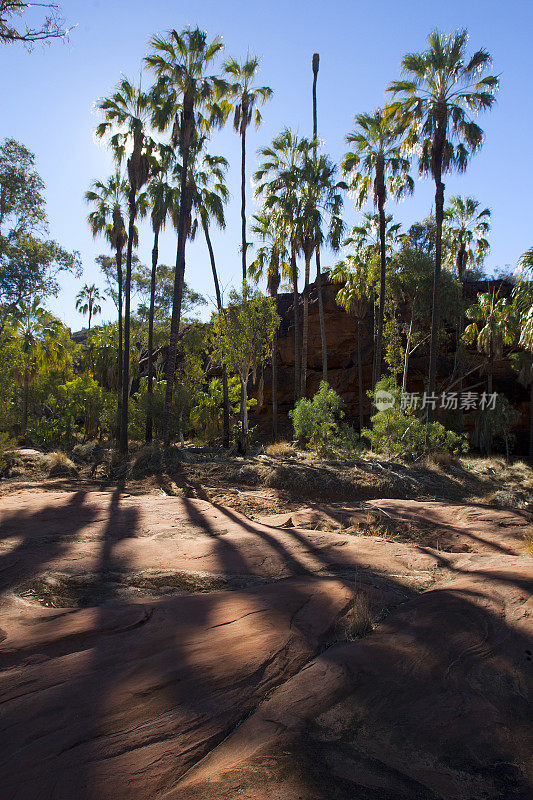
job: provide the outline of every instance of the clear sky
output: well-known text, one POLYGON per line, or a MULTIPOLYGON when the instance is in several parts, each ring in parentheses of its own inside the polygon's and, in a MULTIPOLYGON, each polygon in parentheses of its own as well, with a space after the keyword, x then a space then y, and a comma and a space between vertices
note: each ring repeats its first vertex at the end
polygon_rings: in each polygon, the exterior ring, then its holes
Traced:
MULTIPOLYGON (((533 29, 533 3, 529 0, 450 0, 439 4, 424 0, 270 0, 264 3, 253 0, 60 0, 68 24, 77 24, 66 44, 56 43, 28 54, 20 45, 0 47, 0 139, 10 135, 36 153, 38 170, 46 182, 50 232, 64 247, 81 251, 84 271, 82 281, 64 278, 60 296, 48 304, 74 330, 84 323, 74 307, 74 297, 83 281, 105 285, 93 258, 108 251, 104 240, 93 242, 86 223, 87 209, 82 196, 94 178, 105 178, 113 168, 108 152, 94 142, 93 132, 98 119, 93 107, 98 98, 108 94, 123 74, 136 78, 151 34, 198 24, 212 36, 221 34, 228 54, 240 59, 249 51, 261 56, 260 82, 274 89, 274 96, 264 109, 264 124, 257 132, 251 127, 248 139, 250 177, 257 148, 266 144, 286 125, 305 135, 311 135, 312 52, 321 54, 318 93, 318 129, 325 148, 337 161, 345 151, 344 136, 352 129, 353 114, 371 110, 383 103, 386 84, 399 75, 399 63, 405 52, 424 49, 426 35, 435 27, 448 32, 458 27, 468 27, 472 49, 484 47, 493 55, 494 69, 502 78, 495 108, 479 120, 487 137, 482 151, 473 158, 466 174, 446 176, 446 194, 471 194, 493 210, 492 249, 487 262, 489 269, 516 264, 521 253, 533 244, 531 202, 532 166, 531 33, 533 29)), ((230 161, 229 185, 232 197, 227 213, 228 227, 223 234, 213 232, 213 243, 224 290, 239 283, 240 267, 239 177, 240 170, 238 138, 229 126, 211 142, 211 151, 225 155, 230 161)), ((205 244, 201 238, 188 248, 186 281, 213 302, 212 278, 205 244)), ((388 208, 406 226, 430 212, 433 199, 432 183, 418 180, 413 198, 388 208)), ((175 263, 175 236, 168 230, 161 239, 160 262, 175 263)), ((142 227, 139 255, 148 264, 150 260, 151 235, 142 227)), ((111 302, 105 303, 103 319, 115 316, 111 302)), ((347 197, 347 220, 352 224, 356 217, 347 197)), ((324 254, 322 262, 326 267, 335 261, 333 254, 324 254)), ((252 188, 248 181, 249 209, 253 214, 252 188)))

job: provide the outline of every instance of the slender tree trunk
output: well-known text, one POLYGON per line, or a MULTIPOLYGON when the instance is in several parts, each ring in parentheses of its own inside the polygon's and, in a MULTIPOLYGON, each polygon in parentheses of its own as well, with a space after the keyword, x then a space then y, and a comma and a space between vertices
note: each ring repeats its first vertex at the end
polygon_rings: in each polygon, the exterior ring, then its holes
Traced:
POLYGON ((357 324, 357 355, 358 377, 358 395, 359 417, 359 429, 360 435, 363 428, 363 376, 362 369, 361 346, 361 333, 362 323, 361 319, 358 319, 357 324))
POLYGON ((530 384, 530 420, 529 443, 529 460, 533 465, 533 379, 530 384))
MULTIPOLYGON (((227 449, 230 443, 230 420, 229 397, 227 372, 227 368, 223 364, 222 373, 223 399, 223 447, 227 449)), ((223 313, 223 308, 222 299, 215 261, 214 253, 210 237, 209 230, 206 219, 202 217, 202 224, 209 253, 216 295, 217 301, 217 306, 219 313, 223 313)))
POLYGON ((404 394, 407 390, 407 382, 408 368, 410 353, 410 347, 412 334, 413 318, 413 314, 412 314, 407 338, 405 354, 404 361, 404 367, 402 381, 402 391, 404 394))
POLYGON ((305 282, 303 296, 303 312, 302 335, 302 355, 301 368, 300 391, 302 397, 306 397, 307 385, 307 372, 308 350, 308 328, 309 306, 309 289, 310 267, 310 256, 305 256, 305 282))
MULTIPOLYGON (((273 426, 273 433, 274 441, 277 441, 278 437, 278 411, 277 388, 277 343, 278 333, 276 328, 274 331, 272 343, 272 410, 273 418, 272 422, 273 426)), ((276 309, 277 309, 277 291, 273 296, 276 309)))
MULTIPOLYGON (((436 153, 433 163, 433 167, 436 190, 435 195, 435 211, 436 229, 435 252, 435 261, 430 348, 428 386, 428 393, 434 396, 436 388, 436 375, 440 312, 439 300, 440 296, 440 282, 442 258, 442 232, 444 208, 444 185, 442 181, 442 151, 446 132, 441 130, 437 135, 439 139, 436 149, 436 153)), ((434 410, 431 402, 428 406, 428 423, 432 423, 434 416, 434 410)))
POLYGON ((324 314, 323 291, 322 276, 320 262, 320 254, 318 246, 316 252, 317 285, 318 299, 319 317, 321 337, 322 367, 322 379, 327 382, 328 380, 327 344, 325 318, 324 314))
POLYGON ((89 307, 89 311, 88 326, 88 335, 90 334, 91 324, 92 315, 92 311, 91 307, 89 307))
MULTIPOLYGON (((487 370, 487 393, 490 397, 493 392, 493 357, 492 354, 489 358, 487 370)), ((490 409, 487 412, 487 432, 486 453, 490 458, 492 447, 492 428, 490 414, 490 409)))
POLYGON ((150 286, 150 299, 148 329, 148 367, 147 390, 147 411, 145 437, 146 443, 151 443, 153 439, 153 335, 154 319, 155 297, 156 280, 158 261, 158 252, 159 226, 157 225, 154 231, 154 242, 152 250, 152 264, 150 286))
POLYGON ((294 323, 294 400, 295 404, 300 398, 300 371, 301 367, 300 356, 300 336, 299 313, 298 273, 296 259, 296 254, 293 245, 291 255, 291 266, 293 289, 294 323))
POLYGON ((185 266, 186 225, 188 206, 187 176, 189 161, 189 153, 194 121, 194 102, 192 94, 186 92, 183 103, 182 122, 181 127, 182 141, 181 145, 182 167, 180 179, 180 204, 178 222, 178 235, 177 250, 170 337, 167 361, 166 380, 163 426, 163 441, 166 447, 170 445, 171 437, 171 414, 177 355, 177 350, 181 312, 185 266))
MULTIPOLYGON (((246 283, 247 277, 246 250, 247 250, 246 239, 246 152, 246 118, 242 127, 241 140, 241 229, 242 251, 242 263, 243 285, 246 283)), ((243 113, 246 111, 243 107, 243 113)))
POLYGON ((376 296, 375 287, 373 284, 372 289, 372 296, 371 298, 373 314, 373 348, 372 371, 372 386, 374 387, 377 381, 377 364, 376 360, 377 352, 377 338, 378 316, 376 308, 376 296))
POLYGON ((28 406, 29 384, 29 375, 26 369, 23 376, 23 399, 22 410, 21 433, 24 437, 27 431, 28 415, 28 406))
POLYGON ((384 198, 380 192, 378 202, 379 224, 380 246, 380 280, 379 309, 377 329, 376 356, 376 382, 380 380, 381 375, 382 353, 383 331, 384 310, 385 306, 386 270, 386 244, 385 239, 386 227, 386 223, 384 207, 384 198))
POLYGON ((116 440, 119 445, 120 442, 120 432, 122 421, 122 396, 123 374, 123 286, 122 263, 122 249, 120 246, 116 253, 118 306, 118 354, 117 377, 118 388, 117 397, 117 421, 116 440))
POLYGON ((120 451, 122 455, 127 455, 128 451, 129 394, 130 341, 130 311, 132 255, 135 223, 136 205, 136 189, 130 189, 129 204, 129 220, 126 273, 124 292, 125 298, 124 323, 124 345, 123 368, 122 407, 122 417, 120 435, 120 451))
POLYGON ((241 396, 242 400, 241 405, 241 435, 240 450, 243 456, 246 456, 248 449, 248 420, 247 397, 247 380, 243 380, 241 376, 241 396))
MULTIPOLYGON (((316 281, 318 297, 319 318, 321 337, 322 367, 322 379, 327 382, 328 378, 326 329, 325 325, 323 295, 321 267, 320 260, 320 249, 317 244, 316 251, 316 271, 317 277, 316 281)), ((313 81, 312 97, 313 99, 313 139, 314 141, 313 150, 315 164, 317 157, 317 79, 319 68, 319 53, 314 53, 312 59, 313 81)))

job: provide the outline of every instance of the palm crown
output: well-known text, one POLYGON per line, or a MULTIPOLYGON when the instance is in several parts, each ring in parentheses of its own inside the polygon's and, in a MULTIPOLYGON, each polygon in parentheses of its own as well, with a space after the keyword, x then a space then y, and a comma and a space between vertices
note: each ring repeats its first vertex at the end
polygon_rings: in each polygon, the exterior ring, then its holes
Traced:
POLYGON ((127 234, 125 222, 126 208, 128 193, 128 184, 122 177, 118 168, 115 173, 103 181, 98 180, 93 182, 90 190, 85 193, 86 202, 93 205, 94 209, 88 215, 89 226, 94 237, 100 234, 104 235, 113 250, 122 249, 127 241, 127 234))
POLYGON ((482 264, 490 247, 487 237, 490 231, 490 221, 491 211, 487 208, 480 210, 480 203, 471 197, 452 196, 444 213, 444 224, 447 258, 448 264, 455 267, 459 280, 463 279, 465 270, 470 266, 478 266, 482 264))
POLYGON ((454 168, 460 171, 465 170, 470 152, 476 151, 482 145, 483 135, 481 128, 472 120, 471 115, 490 109, 495 101, 494 94, 500 82, 497 76, 482 74, 491 64, 491 56, 485 49, 479 49, 468 59, 466 52, 468 33, 463 29, 447 35, 435 30, 428 37, 428 49, 421 53, 409 53, 401 60, 404 79, 391 83, 388 89, 394 99, 388 109, 387 116, 406 126, 405 146, 418 154, 418 166, 421 174, 431 172, 435 177, 440 148, 442 155, 442 170, 446 172, 454 168))
POLYGON ((262 119, 259 106, 264 104, 272 95, 272 89, 266 86, 256 87, 251 85, 259 66, 259 59, 255 56, 249 56, 241 64, 233 58, 228 58, 224 65, 225 72, 232 82, 229 86, 229 93, 234 99, 234 116, 233 125, 235 132, 242 134, 253 118, 255 124, 258 128, 262 119))
POLYGON ((343 172, 350 177, 349 187, 353 193, 356 205, 359 209, 367 200, 372 186, 374 203, 376 206, 380 195, 385 202, 387 190, 396 198, 412 193, 414 186, 413 180, 408 174, 410 161, 402 153, 399 140, 402 128, 386 117, 380 108, 372 114, 360 114, 355 117, 356 129, 346 137, 347 143, 352 145, 353 149, 345 155, 342 164, 343 172))

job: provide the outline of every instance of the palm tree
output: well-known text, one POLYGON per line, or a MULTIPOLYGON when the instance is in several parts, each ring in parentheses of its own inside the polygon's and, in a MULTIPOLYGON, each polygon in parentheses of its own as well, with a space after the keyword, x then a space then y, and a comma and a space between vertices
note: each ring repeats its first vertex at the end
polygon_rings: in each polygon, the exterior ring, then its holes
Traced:
POLYGON ((379 223, 380 271, 379 312, 378 318, 375 362, 376 366, 375 381, 381 378, 381 371, 386 280, 386 223, 385 204, 388 190, 393 197, 398 198, 407 193, 412 193, 414 186, 413 180, 408 174, 409 160, 402 156, 398 141, 402 130, 397 124, 388 119, 382 110, 378 109, 372 114, 360 114, 355 117, 356 129, 346 137, 347 143, 353 145, 353 150, 345 155, 342 165, 344 173, 350 176, 350 187, 354 193, 356 206, 360 208, 366 201, 372 186, 374 204, 378 210, 379 223))
POLYGON ((17 367, 16 371, 23 388, 21 430, 21 435, 25 435, 27 430, 28 416, 28 405, 29 387, 32 380, 42 368, 59 367, 63 362, 65 351, 60 335, 62 326, 60 321, 41 306, 39 297, 35 297, 32 301, 22 305, 17 316, 13 318, 13 325, 21 340, 21 363, 17 367))
MULTIPOLYGON (((197 216, 192 228, 193 235, 199 221, 203 231, 209 255, 215 290, 218 313, 224 313, 222 297, 216 266, 214 251, 210 234, 210 226, 213 221, 221 230, 226 227, 224 208, 229 198, 229 193, 226 183, 226 173, 229 165, 227 160, 223 157, 204 153, 201 162, 192 175, 192 209, 197 216)), ((222 370, 223 408, 223 447, 228 449, 230 442, 230 409, 227 368, 223 363, 222 370)))
MULTIPOLYGON (((377 360, 378 348, 377 344, 378 336, 378 322, 380 315, 380 310, 377 305, 381 298, 376 296, 375 287, 377 283, 378 271, 377 267, 381 268, 381 244, 382 240, 379 214, 372 214, 367 212, 363 216, 361 224, 353 227, 350 234, 342 244, 352 249, 354 257, 365 265, 365 272, 370 290, 370 300, 373 310, 373 325, 374 329, 373 338, 374 345, 373 362, 373 386, 377 381, 378 365, 377 360)), ((393 215, 385 215, 385 248, 386 264, 394 246, 398 243, 400 237, 401 223, 393 223, 393 215)))
MULTIPOLYGON (((256 257, 249 267, 248 272, 257 283, 262 278, 266 276, 267 289, 277 308, 277 294, 282 277, 287 277, 290 273, 286 243, 280 234, 283 230, 283 226, 279 226, 275 211, 263 211, 254 216, 253 233, 259 238, 261 245, 258 249, 256 257)), ((274 442, 278 437, 277 390, 277 328, 273 334, 272 349, 272 400, 273 432, 274 442)))
POLYGON ((241 136, 241 240, 242 274, 244 283, 247 277, 246 254, 247 249, 246 216, 246 131, 253 117, 257 129, 262 119, 258 106, 264 104, 272 95, 272 91, 268 86, 259 87, 251 86, 259 67, 259 59, 255 56, 249 56, 241 63, 230 57, 224 64, 224 71, 233 82, 230 91, 234 99, 234 118, 233 125, 235 132, 241 136))
MULTIPOLYGON (((466 317, 472 321, 465 330, 463 336, 465 343, 470 345, 474 344, 479 352, 484 356, 487 375, 487 395, 493 395, 493 368, 495 360, 502 357, 504 348, 513 344, 515 340, 517 331, 512 306, 503 298, 499 298, 496 290, 489 293, 478 294, 477 303, 466 310, 466 317)), ((487 455, 490 455, 491 444, 490 421, 489 417, 488 428, 487 455)))
MULTIPOLYGON (((439 295, 442 258, 442 230, 444 215, 444 191, 443 174, 452 170, 465 171, 470 155, 480 149, 483 139, 483 130, 472 120, 471 115, 491 108, 495 101, 494 94, 499 84, 498 77, 483 74, 491 63, 491 55, 482 48, 469 57, 466 52, 468 33, 463 29, 447 35, 435 30, 428 37, 428 49, 421 53, 408 53, 402 61, 403 80, 393 82, 388 90, 395 99, 387 112, 407 126, 405 145, 407 149, 418 154, 419 174, 431 174, 435 183, 435 211, 436 229, 435 266, 428 385, 429 394, 435 394, 437 344, 439 329, 439 295)), ((433 419, 433 410, 430 404, 428 420, 433 419)))
POLYGON ((300 139, 289 128, 280 133, 269 146, 260 150, 259 154, 263 160, 253 177, 256 185, 255 195, 264 199, 264 211, 275 211, 275 218, 279 235, 285 242, 290 255, 290 263, 293 292, 295 358, 294 373, 294 402, 300 398, 300 372, 301 368, 298 278, 297 259, 299 244, 297 225, 300 212, 298 191, 299 187, 299 169, 303 154, 309 151, 309 143, 307 139, 300 139))
POLYGON ((349 254, 346 259, 338 263, 332 271, 331 280, 344 284, 339 290, 336 296, 336 303, 347 312, 354 315, 357 320, 357 356, 359 431, 363 430, 363 383, 361 349, 361 333, 362 325, 372 299, 372 281, 369 268, 370 264, 368 260, 357 255, 349 254))
POLYGON ((513 298, 514 306, 517 312, 520 332, 519 345, 524 351, 518 354, 520 371, 519 379, 522 384, 530 386, 530 427, 529 458, 533 464, 533 283, 531 279, 533 272, 533 247, 523 254, 520 260, 520 266, 522 270, 522 277, 514 289, 513 298))
MULTIPOLYGON (((327 353, 327 343, 324 310, 322 281, 322 277, 320 259, 320 248, 318 245, 315 250, 316 270, 317 277, 316 279, 318 299, 320 331, 321 335, 322 367, 322 379, 327 382, 328 376, 327 353)), ((313 111, 313 155, 316 162, 317 155, 318 134, 317 127, 317 79, 318 75, 320 58, 318 53, 314 53, 312 59, 313 85, 312 91, 313 111)))
POLYGON ((88 334, 90 333, 92 317, 102 312, 102 308, 99 302, 104 299, 95 284, 85 284, 76 296, 76 301, 75 305, 77 310, 83 315, 88 314, 88 334))
MULTIPOLYGON (((118 340, 118 362, 117 366, 118 380, 117 413, 119 432, 121 425, 123 354, 123 282, 122 264, 123 250, 127 243, 127 233, 125 223, 125 217, 127 212, 128 184, 118 169, 105 182, 97 180, 93 183, 91 189, 85 193, 85 201, 94 205, 94 210, 89 213, 88 220, 91 231, 94 238, 100 234, 104 235, 115 254, 117 281, 118 340)), ((135 229, 135 245, 138 233, 135 229)))
POLYGON ((147 410, 145 436, 146 443, 151 443, 153 436, 153 405, 152 401, 153 391, 153 339, 156 281, 159 252, 159 233, 164 229, 168 215, 178 204, 176 188, 168 184, 168 173, 171 163, 172 153, 162 148, 159 160, 153 160, 153 167, 146 194, 151 208, 151 223, 153 235, 152 259, 150 279, 150 295, 148 321, 148 345, 147 410))
MULTIPOLYGON (((491 211, 487 208, 480 210, 478 201, 470 197, 451 196, 448 207, 444 210, 443 230, 444 250, 445 254, 444 259, 446 264, 455 271, 460 284, 461 304, 462 304, 464 276, 467 268, 481 267, 490 247, 487 237, 490 230, 490 221, 491 211)), ((465 326, 464 321, 464 314, 461 310, 457 333, 456 366, 458 373, 458 394, 460 401, 462 396, 463 370, 463 356, 460 341, 465 326)), ((463 430, 463 413, 461 408, 459 412, 459 430, 463 430)))
POLYGON ((120 451, 125 456, 128 451, 128 421, 130 350, 130 312, 132 259, 135 234, 135 221, 137 213, 137 196, 139 191, 146 182, 149 174, 149 153, 153 144, 144 131, 150 118, 150 97, 124 77, 110 98, 105 98, 99 102, 98 107, 105 119, 96 129, 96 135, 101 138, 111 134, 110 143, 119 165, 128 153, 127 168, 129 188, 128 195, 129 222, 128 227, 126 271, 124 290, 125 303, 124 324, 124 343, 122 405, 122 420, 120 432, 120 451))
POLYGON ((177 223, 178 236, 170 337, 167 365, 167 375, 163 427, 163 438, 165 445, 169 446, 171 435, 170 423, 185 270, 185 250, 187 234, 187 222, 190 212, 188 185, 191 151, 194 147, 197 131, 205 127, 207 122, 223 122, 224 118, 222 111, 215 101, 227 90, 227 85, 214 75, 208 75, 207 71, 223 46, 219 37, 208 43, 206 33, 197 28, 188 27, 179 33, 174 29, 168 32, 167 37, 154 36, 150 42, 153 53, 145 58, 145 62, 153 71, 158 79, 156 94, 161 111, 154 115, 153 123, 162 130, 172 129, 171 141, 174 148, 178 148, 181 157, 179 213, 177 223))
POLYGON ((305 284, 303 298, 302 363, 300 385, 301 395, 305 397, 307 382, 308 320, 309 287, 310 279, 310 263, 314 251, 327 241, 335 252, 339 249, 344 228, 341 212, 343 203, 342 190, 347 188, 345 183, 336 181, 336 167, 326 154, 311 158, 308 151, 302 151, 301 162, 296 168, 298 207, 298 216, 296 226, 299 248, 303 254, 305 262, 305 284))

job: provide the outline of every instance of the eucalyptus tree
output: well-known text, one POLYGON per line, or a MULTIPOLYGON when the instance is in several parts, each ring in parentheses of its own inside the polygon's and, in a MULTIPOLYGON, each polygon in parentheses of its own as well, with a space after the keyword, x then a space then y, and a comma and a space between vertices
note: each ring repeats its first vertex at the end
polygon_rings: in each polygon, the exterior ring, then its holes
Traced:
MULTIPOLYGON (((435 183, 435 214, 436 226, 435 265, 428 387, 429 394, 434 394, 436 386, 436 363, 439 327, 439 295, 442 258, 442 231, 444 216, 444 191, 443 174, 453 170, 464 171, 471 155, 481 148, 484 133, 471 117, 475 114, 490 109, 495 101, 494 94, 499 85, 498 76, 484 74, 491 64, 491 55, 483 48, 467 56, 468 33, 464 28, 448 35, 435 30, 428 37, 428 48, 420 53, 408 53, 402 60, 403 79, 391 83, 388 90, 394 98, 387 113, 406 126, 405 146, 408 151, 417 154, 420 175, 431 174, 435 183)), ((428 418, 431 423, 434 411, 430 405, 428 418)))
POLYGON ((151 224, 153 235, 152 260, 150 278, 150 293, 148 319, 148 340, 147 410, 145 434, 145 442, 152 443, 153 433, 153 340, 155 300, 159 252, 159 238, 161 230, 165 227, 168 216, 179 204, 179 200, 176 187, 169 182, 169 173, 173 157, 172 151, 168 148, 159 148, 158 156, 151 159, 152 168, 146 192, 150 210, 151 224))
POLYGON ((223 46, 219 36, 209 43, 206 33, 197 28, 188 27, 180 32, 173 29, 164 36, 154 36, 150 42, 152 53, 145 58, 145 62, 158 78, 155 93, 160 112, 154 115, 153 122, 160 130, 171 130, 171 145, 179 154, 181 162, 179 196, 180 200, 177 224, 177 250, 170 338, 168 355, 163 427, 163 438, 165 445, 169 445, 171 437, 171 413, 184 282, 187 227, 191 205, 188 182, 191 157, 195 155, 194 146, 197 134, 211 124, 224 122, 224 112, 217 102, 227 90, 227 84, 216 75, 208 74, 223 46))
POLYGON ((98 107, 104 117, 104 121, 99 124, 95 134, 100 138, 107 137, 119 166, 127 156, 128 194, 128 212, 129 216, 127 241, 126 272, 124 287, 124 341, 122 403, 122 416, 120 432, 120 451, 125 456, 128 451, 128 422, 130 354, 130 316, 132 260, 135 235, 135 224, 138 208, 137 200, 139 191, 147 181, 149 173, 149 158, 153 143, 147 133, 147 129, 151 115, 151 104, 149 95, 126 78, 122 78, 110 98, 105 98, 98 103, 98 107))
POLYGON ((356 207, 360 208, 366 202, 372 188, 374 205, 378 208, 379 228, 380 276, 379 309, 377 329, 375 362, 376 366, 375 381, 380 380, 381 371, 383 340, 383 324, 385 303, 387 262, 386 245, 386 222, 385 205, 388 192, 397 199, 403 195, 412 193, 414 186, 413 180, 408 173, 410 162, 402 154, 399 142, 402 130, 400 126, 385 115, 382 109, 378 109, 372 114, 360 114, 355 117, 356 129, 346 137, 347 143, 354 149, 345 155, 342 164, 343 171, 349 176, 350 188, 354 194, 356 207))
POLYGON ((300 391, 302 396, 306 396, 307 375, 308 331, 310 264, 313 253, 325 243, 329 244, 334 251, 339 250, 344 230, 344 223, 341 215, 343 202, 342 190, 347 188, 344 182, 336 180, 337 168, 326 154, 321 154, 315 158, 310 156, 309 150, 302 150, 300 163, 295 166, 297 186, 298 213, 296 227, 299 248, 305 259, 305 280, 303 297, 302 352, 300 391))
POLYGON ((299 179, 302 159, 309 149, 309 141, 294 134, 290 129, 286 128, 272 142, 269 146, 260 150, 259 155, 262 160, 254 175, 256 186, 255 195, 264 200, 264 211, 275 212, 274 216, 279 236, 286 244, 290 259, 291 278, 293 290, 294 336, 294 402, 300 398, 300 379, 301 363, 298 277, 297 256, 299 252, 298 221, 300 214, 299 179))
MULTIPOLYGON (((118 426, 119 432, 122 422, 123 351, 123 272, 122 268, 123 250, 127 243, 127 233, 125 221, 127 213, 128 193, 129 189, 127 181, 123 178, 119 169, 104 181, 94 181, 90 190, 85 193, 85 201, 94 206, 88 217, 89 225, 94 239, 99 235, 104 235, 115 255, 117 286, 118 338, 117 372, 118 384, 118 398, 117 402, 118 426)), ((135 240, 138 233, 135 229, 135 240)))
POLYGON ((258 87, 253 85, 259 66, 259 58, 254 55, 248 55, 244 61, 240 63, 233 58, 227 59, 224 65, 224 70, 231 84, 230 91, 234 107, 234 114, 233 125, 235 132, 239 134, 241 139, 241 242, 242 278, 244 283, 247 278, 246 254, 248 246, 247 239, 246 204, 246 131, 253 118, 256 128, 258 128, 262 119, 259 109, 272 95, 272 89, 266 86, 258 87))
MULTIPOLYGON (((280 235, 284 227, 279 225, 276 215, 276 210, 270 211, 264 210, 254 216, 252 231, 260 243, 255 258, 248 268, 249 274, 257 284, 262 278, 266 278, 268 294, 273 298, 275 307, 277 310, 277 295, 281 279, 290 276, 289 257, 285 239, 280 235)), ((277 367, 277 327, 273 333, 272 346, 272 398, 273 432, 274 440, 278 438, 277 367)))
MULTIPOLYGON (((226 225, 225 212, 225 206, 229 199, 229 192, 226 182, 226 175, 229 164, 223 156, 211 155, 205 151, 191 174, 192 200, 192 212, 195 216, 190 233, 194 236, 198 223, 202 227, 209 255, 215 290, 218 314, 223 313, 224 309, 221 290, 217 272, 215 256, 210 233, 210 226, 214 223, 219 229, 225 229, 226 225)), ((230 442, 230 407, 227 370, 225 362, 222 366, 223 409, 223 446, 228 449, 230 442)))
POLYGON ((89 285, 85 284, 76 296, 76 308, 80 313, 84 315, 88 314, 88 332, 90 334, 92 317, 102 312, 101 302, 104 298, 94 283, 89 285))

